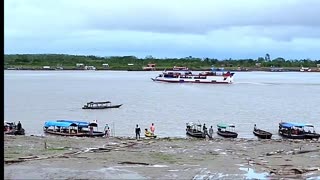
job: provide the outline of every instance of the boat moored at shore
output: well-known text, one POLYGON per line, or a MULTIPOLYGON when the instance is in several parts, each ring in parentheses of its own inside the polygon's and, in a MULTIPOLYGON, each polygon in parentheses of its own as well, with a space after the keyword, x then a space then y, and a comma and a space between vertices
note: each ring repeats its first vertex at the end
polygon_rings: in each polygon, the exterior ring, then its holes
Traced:
POLYGON ((318 139, 320 138, 320 134, 316 133, 312 124, 308 124, 289 122, 280 122, 279 124, 279 128, 278 132, 280 136, 291 139, 318 139))
POLYGON ((98 126, 96 122, 92 122, 92 123, 82 121, 64 120, 57 120, 55 121, 46 121, 44 124, 43 129, 45 133, 56 135, 67 136, 86 137, 101 137, 105 135, 104 132, 101 132, 97 130, 98 126), (96 130, 93 129, 95 126, 96 130))
POLYGON ((173 83, 200 83, 221 84, 229 84, 233 82, 233 78, 234 74, 229 71, 225 72, 223 68, 213 68, 209 71, 201 72, 197 74, 193 74, 192 72, 187 69, 180 70, 180 68, 174 68, 178 70, 174 70, 168 71, 166 70, 164 71, 156 77, 151 79, 154 81, 166 82, 173 83))
POLYGON ((235 125, 231 124, 218 124, 217 127, 218 129, 217 134, 223 137, 228 138, 237 138, 238 134, 238 133, 235 132, 235 125))
POLYGON ((191 122, 187 123, 186 124, 186 134, 189 136, 197 138, 204 138, 206 137, 204 132, 202 131, 201 130, 202 125, 200 124, 195 123, 191 122))

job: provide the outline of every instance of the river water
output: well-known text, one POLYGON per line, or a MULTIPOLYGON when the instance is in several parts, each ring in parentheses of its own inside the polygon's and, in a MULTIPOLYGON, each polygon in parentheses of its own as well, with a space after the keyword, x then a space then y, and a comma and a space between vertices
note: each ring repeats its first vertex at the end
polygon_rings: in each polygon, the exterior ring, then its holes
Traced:
MULTIPOLYGON (((278 129, 278 122, 283 121, 289 121, 314 124, 318 133, 320 129, 320 73, 304 72, 236 72, 234 79, 235 83, 227 85, 217 84, 181 84, 158 82, 153 82, 150 78, 157 76, 161 72, 153 71, 149 72, 119 71, 17 71, 5 70, 4 75, 4 121, 21 121, 27 135, 43 135, 42 127, 45 121, 60 119, 83 120, 87 121, 98 120, 99 130, 103 130, 104 124, 109 123, 115 136, 134 136, 135 125, 139 124, 142 129, 150 127, 151 123, 155 123, 156 133, 159 137, 185 137, 185 124, 190 121, 204 123, 208 128, 212 125, 216 134, 216 124, 223 122, 235 124, 239 137, 254 138, 252 131, 254 124, 261 128, 276 134, 278 129), (106 101, 108 100, 115 104, 124 104, 118 109, 88 110, 81 109, 84 104, 91 101, 106 101)), ((273 138, 279 138, 275 134, 273 138)))

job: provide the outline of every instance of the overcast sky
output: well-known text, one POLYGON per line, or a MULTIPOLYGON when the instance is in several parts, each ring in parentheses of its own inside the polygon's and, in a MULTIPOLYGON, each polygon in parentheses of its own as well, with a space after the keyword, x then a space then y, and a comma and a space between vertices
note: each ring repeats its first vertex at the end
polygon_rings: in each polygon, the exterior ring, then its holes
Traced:
POLYGON ((217 58, 221 59, 228 58, 255 58, 269 53, 272 59, 279 57, 294 59, 308 58, 315 59, 320 59, 320 0, 5 0, 4 18, 5 54, 28 53, 48 53, 94 55, 100 56, 131 55, 142 57, 149 55, 156 57, 185 57, 189 56, 217 58))

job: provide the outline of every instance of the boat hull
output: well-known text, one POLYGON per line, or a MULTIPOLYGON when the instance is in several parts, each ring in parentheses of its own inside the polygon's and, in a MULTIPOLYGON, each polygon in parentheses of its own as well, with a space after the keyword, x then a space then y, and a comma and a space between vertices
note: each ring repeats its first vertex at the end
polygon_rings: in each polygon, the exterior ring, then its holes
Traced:
POLYGON ((199 132, 188 131, 187 129, 186 133, 187 135, 192 137, 199 138, 205 138, 205 134, 202 132, 197 131, 199 132))
POLYGON ((122 106, 122 104, 118 105, 107 106, 101 107, 87 107, 85 106, 81 108, 83 109, 103 109, 114 108, 118 108, 122 106))
POLYGON ((291 139, 305 139, 305 135, 304 134, 298 135, 296 135, 285 133, 281 131, 279 131, 278 134, 283 137, 291 139))
POLYGON ((195 83, 212 84, 230 84, 233 82, 231 81, 224 81, 208 80, 191 80, 185 79, 187 80, 182 79, 170 78, 150 78, 154 81, 159 82, 176 83, 195 83))
POLYGON ((45 133, 49 134, 62 136, 75 137, 101 137, 105 135, 103 132, 95 131, 94 131, 92 135, 90 133, 86 132, 74 133, 70 133, 60 132, 49 130, 44 130, 45 133))
POLYGON ((8 132, 4 132, 4 134, 9 135, 25 135, 25 130, 23 129, 21 130, 13 130, 8 132))
POLYGON ((253 130, 253 134, 262 139, 271 139, 272 135, 272 133, 259 129, 255 129, 257 130, 253 130))
POLYGON ((217 133, 219 135, 226 138, 237 138, 238 134, 236 132, 226 131, 222 131, 218 130, 217 133))

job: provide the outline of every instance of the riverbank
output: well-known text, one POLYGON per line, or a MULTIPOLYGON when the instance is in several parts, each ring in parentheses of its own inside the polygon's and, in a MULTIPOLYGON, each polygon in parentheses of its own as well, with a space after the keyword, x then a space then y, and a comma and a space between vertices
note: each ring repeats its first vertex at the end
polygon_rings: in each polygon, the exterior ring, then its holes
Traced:
POLYGON ((174 138, 148 139, 137 140, 128 138, 113 137, 108 140, 104 138, 74 138, 51 136, 4 136, 4 175, 5 179, 41 179, 62 178, 67 179, 71 178, 86 179, 188 179, 214 179, 219 178, 231 179, 256 178, 260 179, 269 178, 273 179, 286 178, 296 178, 303 179, 311 177, 320 177, 320 165, 318 160, 320 156, 320 141, 302 140, 285 140, 281 139, 273 140, 227 139, 200 140, 196 139, 174 138))

